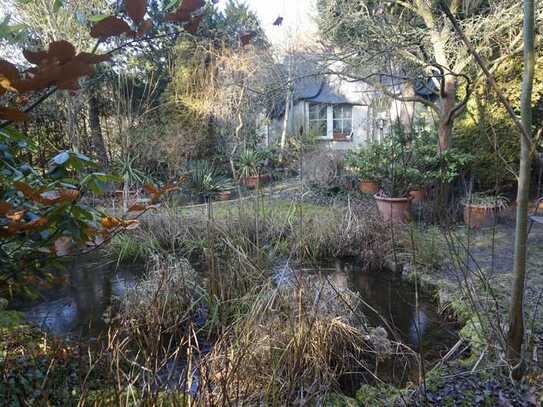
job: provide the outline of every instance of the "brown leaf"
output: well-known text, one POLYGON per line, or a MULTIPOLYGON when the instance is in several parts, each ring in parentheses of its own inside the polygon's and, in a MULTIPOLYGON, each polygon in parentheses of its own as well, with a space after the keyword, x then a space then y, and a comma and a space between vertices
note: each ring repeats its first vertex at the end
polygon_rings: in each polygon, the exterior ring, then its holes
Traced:
POLYGON ((136 203, 129 207, 128 212, 134 212, 143 211, 147 209, 146 205, 141 203, 136 203))
POLYGON ((41 90, 46 88, 50 86, 52 82, 46 78, 42 76, 38 76, 21 80, 14 83, 14 87, 20 92, 22 93, 41 90))
POLYGON ((131 30, 128 24, 123 20, 113 16, 110 16, 96 23, 92 28, 90 33, 93 38, 98 38, 104 40, 111 37, 118 36, 131 33, 131 30))
POLYGON ((48 58, 55 58, 62 64, 66 63, 74 58, 76 53, 75 48, 70 42, 63 40, 59 41, 54 41, 49 44, 48 53, 48 58))
POLYGON ((26 230, 30 230, 40 228, 48 224, 50 222, 45 218, 37 218, 25 224, 24 223, 23 229, 26 230))
POLYGON ((145 20, 140 26, 137 32, 137 37, 143 37, 148 31, 152 29, 153 25, 152 21, 150 20, 145 20))
POLYGON ((126 11, 128 15, 132 20, 135 24, 140 24, 144 17, 146 12, 147 4, 147 0, 125 0, 125 5, 126 11))
POLYGON ((189 22, 191 19, 191 11, 187 9, 182 8, 178 8, 175 12, 170 13, 166 16, 166 20, 176 22, 189 22))
POLYGON ((184 30, 189 33, 191 34, 195 34, 203 18, 203 16, 195 16, 190 23, 184 26, 184 30))
POLYGON ((19 75, 17 68, 11 63, 7 61, 3 60, 0 59, 0 75, 2 75, 6 78, 11 81, 18 79, 19 75))
POLYGON ((78 190, 71 190, 65 189, 67 190, 53 191, 49 191, 43 192, 37 195, 34 200, 41 203, 45 205, 51 205, 62 202, 72 202, 78 199, 80 194, 78 190))
POLYGON ((1 107, 0 105, 0 119, 9 121, 20 122, 24 121, 28 119, 28 115, 25 113, 16 109, 7 107, 1 107))
POLYGON ((11 91, 16 91, 16 89, 13 85, 19 78, 19 73, 17 69, 14 65, 9 62, 4 60, 0 60, 0 87, 4 88, 11 91))
POLYGON ((0 215, 5 215, 10 211, 12 210, 12 205, 5 201, 0 201, 0 215))
POLYGON ((176 191, 180 190, 179 189, 179 187, 175 186, 166 186, 163 188, 161 188, 159 192, 162 194, 168 193, 176 191))
POLYGON ((23 50, 23 55, 27 61, 35 65, 41 65, 44 60, 48 58, 48 53, 44 51, 37 51, 23 50))
POLYGON ((23 193, 23 194, 26 198, 33 199, 36 195, 36 193, 33 188, 28 185, 27 183, 20 181, 15 181, 14 183, 13 181, 13 186, 19 191, 23 193))
POLYGON ((79 81, 74 79, 73 80, 63 81, 57 83, 56 86, 59 90, 70 90, 75 91, 80 89, 79 81))
POLYGON ((71 189, 67 189, 65 190, 61 190, 60 192, 60 196, 63 201, 68 202, 72 202, 76 201, 79 197, 81 193, 77 190, 71 189))
POLYGON ((256 36, 256 33, 253 31, 247 31, 240 33, 240 37, 241 45, 244 46, 249 45, 254 37, 256 36))
POLYGON ((111 55, 107 54, 92 54, 94 53, 81 52, 72 60, 75 61, 87 64, 97 64, 103 62, 109 61, 111 59, 111 55))
POLYGON ((189 10, 193 12, 203 7, 205 4, 204 0, 183 0, 182 3, 182 7, 189 10))
MULTIPOLYGON (((183 0, 179 8, 174 12, 167 15, 166 20, 184 23, 188 22, 189 24, 193 23, 191 14, 203 7, 205 4, 203 0, 183 0)), ((199 21, 189 28, 196 31, 200 22, 199 21)))
POLYGON ((91 65, 84 63, 76 61, 70 61, 70 62, 60 67, 59 77, 55 79, 59 84, 65 82, 75 81, 84 76, 90 76, 94 74, 95 70, 91 65))
POLYGON ((145 184, 143 187, 144 191, 150 194, 155 194, 159 193, 159 189, 157 189, 154 185, 150 184, 145 184))

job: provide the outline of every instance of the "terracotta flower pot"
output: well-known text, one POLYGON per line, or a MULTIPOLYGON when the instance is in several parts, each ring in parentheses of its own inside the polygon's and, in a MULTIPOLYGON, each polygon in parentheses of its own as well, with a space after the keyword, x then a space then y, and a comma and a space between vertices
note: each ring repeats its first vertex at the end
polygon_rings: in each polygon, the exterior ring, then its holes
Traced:
POLYGON ((242 182, 242 184, 246 187, 250 189, 255 189, 264 185, 269 181, 269 179, 268 175, 260 175, 256 176, 251 176, 243 177, 242 182))
POLYGON ((396 224, 405 223, 409 220, 410 214, 410 208, 411 198, 390 198, 374 195, 374 198, 376 201, 379 212, 381 216, 385 222, 390 222, 396 224))
POLYGON ((374 194, 378 193, 379 187, 376 182, 372 181, 367 181, 363 180, 359 182, 359 191, 363 193, 374 194))
POLYGON ((464 208, 463 213, 464 222, 469 228, 476 229, 493 224, 495 215, 497 211, 496 208, 471 204, 464 204, 464 208))
POLYGON ((419 203, 425 200, 426 196, 426 192, 425 190, 421 188, 422 189, 414 189, 409 192, 409 196, 411 199, 411 203, 415 204, 419 203))

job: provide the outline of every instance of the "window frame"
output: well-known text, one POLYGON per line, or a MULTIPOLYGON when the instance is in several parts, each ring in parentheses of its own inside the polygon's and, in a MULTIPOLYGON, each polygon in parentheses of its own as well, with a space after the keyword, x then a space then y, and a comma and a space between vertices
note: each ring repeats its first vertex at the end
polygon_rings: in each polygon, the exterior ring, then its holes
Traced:
POLYGON ((307 108, 308 128, 312 131, 314 127, 311 124, 317 123, 324 124, 324 135, 317 137, 320 139, 328 139, 328 110, 328 106, 327 104, 312 102, 307 102, 307 108), (315 107, 319 108, 319 118, 317 119, 311 118, 311 109, 315 107), (324 107, 324 117, 322 117, 322 110, 324 107))
POLYGON ((337 104, 332 106, 332 134, 334 139, 351 139, 353 134, 353 106, 349 104, 337 104), (336 132, 336 122, 341 123, 341 131, 336 132), (340 117, 336 118, 336 111, 340 109, 340 117), (347 118, 345 112, 349 110, 349 115, 347 118), (345 126, 345 122, 349 122, 349 127, 345 126), (345 131, 346 127, 350 130, 345 131))

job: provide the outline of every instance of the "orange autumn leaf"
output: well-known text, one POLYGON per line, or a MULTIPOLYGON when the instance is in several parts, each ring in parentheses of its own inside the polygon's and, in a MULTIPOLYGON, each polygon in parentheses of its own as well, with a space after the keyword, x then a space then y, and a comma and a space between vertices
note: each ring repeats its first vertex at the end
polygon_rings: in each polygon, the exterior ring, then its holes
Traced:
POLYGON ((90 34, 94 38, 98 38, 102 40, 105 40, 111 37, 118 36, 124 34, 128 34, 132 32, 128 24, 123 20, 114 16, 110 16, 96 23, 92 28, 90 34))
POLYGON ((12 91, 16 91, 16 89, 13 85, 19 78, 19 73, 17 69, 13 64, 9 62, 4 60, 0 60, 0 87, 12 91))
POLYGON ((146 12, 147 4, 146 0, 126 0, 125 3, 126 12, 135 24, 140 24, 144 17, 146 12))
POLYGON ((122 221, 114 217, 111 217, 107 216, 103 218, 100 220, 102 226, 106 229, 112 229, 119 226, 119 224, 120 226, 122 221))
POLYGON ((28 119, 28 115, 26 113, 13 108, 5 107, 0 106, 0 119, 9 121, 20 122, 24 121, 28 119))
POLYGON ((26 231, 31 231, 47 225, 48 221, 47 218, 37 218, 29 222, 25 223, 12 223, 6 226, 2 227, 2 231, 7 233, 9 235, 14 235, 19 232, 26 231))
POLYGON ((6 218, 10 219, 12 222, 19 223, 23 218, 25 211, 26 210, 20 210, 18 211, 10 211, 10 212, 6 214, 6 218))
POLYGON ((159 191, 154 185, 150 184, 145 184, 143 187, 144 191, 150 194, 155 194, 159 193, 159 191))

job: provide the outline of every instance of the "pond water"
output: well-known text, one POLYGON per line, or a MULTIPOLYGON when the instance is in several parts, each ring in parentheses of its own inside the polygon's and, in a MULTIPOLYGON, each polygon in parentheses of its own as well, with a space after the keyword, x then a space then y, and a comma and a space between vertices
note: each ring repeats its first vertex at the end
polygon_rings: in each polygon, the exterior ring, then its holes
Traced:
MULTIPOLYGON (((428 294, 416 293, 414 286, 396 275, 385 272, 366 272, 354 262, 336 260, 328 264, 313 268, 304 268, 295 270, 283 264, 274 268, 274 280, 278 285, 287 283, 299 273, 312 279, 322 278, 339 290, 347 288, 360 294, 365 304, 362 310, 367 319, 369 326, 384 326, 390 337, 410 346, 415 350, 435 353, 436 357, 447 351, 456 340, 456 324, 449 321, 440 314, 434 301, 428 294)), ((134 285, 144 269, 144 265, 119 266, 115 263, 96 264, 96 259, 75 261, 67 267, 68 278, 65 285, 41 292, 38 300, 17 308, 25 312, 28 321, 56 335, 69 335, 89 338, 97 336, 105 331, 107 325, 103 318, 104 313, 111 304, 114 297, 122 296, 126 289, 134 285)))
POLYGON ((369 272, 355 261, 335 260, 329 264, 295 271, 290 267, 283 265, 276 267, 275 281, 279 284, 283 284, 294 278, 298 272, 306 276, 311 275, 316 279, 323 279, 325 283, 333 285, 336 290, 348 289, 358 293, 363 301, 362 310, 370 327, 382 326, 386 329, 389 337, 408 345, 414 350, 427 352, 427 356, 438 357, 448 351, 457 340, 458 322, 449 319, 440 313, 437 305, 431 294, 420 290, 400 276, 389 272, 369 272))
POLYGON ((100 264, 98 259, 78 259, 67 265, 66 281, 64 285, 39 292, 39 299, 18 308, 25 313, 27 321, 47 331, 57 335, 66 335, 89 338, 97 336, 108 327, 102 316, 111 304, 113 298, 122 295, 127 288, 135 285, 139 276, 144 269, 143 265, 119 266, 114 262, 108 261, 100 264))

